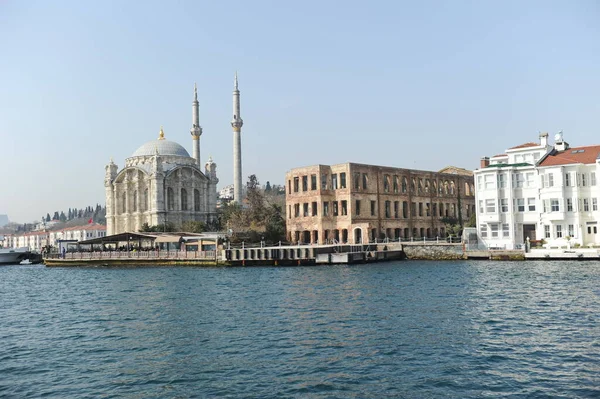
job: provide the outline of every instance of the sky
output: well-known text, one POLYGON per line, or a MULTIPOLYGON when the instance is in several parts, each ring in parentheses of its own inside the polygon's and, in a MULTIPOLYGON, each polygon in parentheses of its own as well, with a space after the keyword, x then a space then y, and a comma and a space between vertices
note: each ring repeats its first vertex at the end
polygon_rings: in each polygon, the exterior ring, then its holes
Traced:
POLYGON ((261 183, 284 184, 286 170, 301 166, 353 162, 435 171, 449 165, 477 169, 481 157, 502 153, 507 148, 538 139, 539 132, 564 132, 564 138, 573 146, 600 144, 600 3, 596 1, 292 1, 40 1, 0 0, 0 163, 3 173, 0 188, 0 213, 19 223, 39 220, 47 213, 105 203, 104 168, 112 157, 119 167, 143 143, 156 139, 162 124, 167 139, 178 142, 192 154, 191 113, 194 81, 199 89, 202 163, 211 156, 217 164, 219 188, 232 183, 232 93, 234 72, 238 72, 241 95, 243 178, 255 173, 261 183))

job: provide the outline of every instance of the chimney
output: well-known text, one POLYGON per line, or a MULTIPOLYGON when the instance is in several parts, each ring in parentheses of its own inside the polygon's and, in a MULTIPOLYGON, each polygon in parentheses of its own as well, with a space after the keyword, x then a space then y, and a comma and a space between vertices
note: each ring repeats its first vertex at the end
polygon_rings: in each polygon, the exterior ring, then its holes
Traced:
POLYGON ((548 133, 546 132, 539 134, 540 141, 540 145, 546 147, 548 144, 548 133))
POLYGON ((485 168, 489 166, 490 162, 489 157, 482 157, 480 163, 480 168, 485 168))

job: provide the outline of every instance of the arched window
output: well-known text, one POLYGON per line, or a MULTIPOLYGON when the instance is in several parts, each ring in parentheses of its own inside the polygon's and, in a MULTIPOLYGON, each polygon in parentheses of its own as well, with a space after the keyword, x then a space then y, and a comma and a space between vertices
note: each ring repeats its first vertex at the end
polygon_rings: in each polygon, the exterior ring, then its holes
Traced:
POLYGON ((428 193, 430 192, 430 181, 431 180, 427 179, 425 181, 425 192, 428 193))
POLYGON ((394 193, 398 193, 399 189, 399 177, 396 175, 394 175, 393 188, 394 193))
POLYGON ((122 194, 122 213, 126 213, 127 209, 126 204, 126 194, 124 191, 122 194))
POLYGON ((138 197, 137 190, 135 190, 133 196, 133 212, 137 212, 137 203, 138 197))
POLYGON ((146 211, 148 210, 148 189, 145 189, 144 191, 143 206, 143 210, 146 211))
POLYGON ((408 178, 404 177, 402 179, 402 193, 406 193, 407 192, 407 188, 408 182, 407 184, 407 179, 408 178))
POLYGON ((187 192, 186 190, 182 188, 181 191, 181 210, 187 210, 188 208, 188 203, 187 192))
POLYGON ((464 191, 465 189, 465 196, 470 196, 470 190, 469 185, 466 181, 464 184, 465 188, 464 191))
POLYGON ((174 210, 174 193, 172 188, 170 186, 167 190, 167 206, 168 210, 174 210))
POLYGON ((432 191, 433 193, 437 193, 437 180, 434 179, 432 182, 432 191))
POLYGON ((454 181, 451 181, 450 184, 450 194, 454 195, 455 193, 455 185, 454 181))
POLYGON ((446 195, 449 194, 449 185, 448 181, 444 181, 444 192, 446 195))
POLYGON ((200 211, 200 193, 198 189, 194 189, 194 211, 200 211))
POLYGON ((415 192, 416 190, 416 182, 415 178, 412 178, 411 183, 411 192, 415 192))

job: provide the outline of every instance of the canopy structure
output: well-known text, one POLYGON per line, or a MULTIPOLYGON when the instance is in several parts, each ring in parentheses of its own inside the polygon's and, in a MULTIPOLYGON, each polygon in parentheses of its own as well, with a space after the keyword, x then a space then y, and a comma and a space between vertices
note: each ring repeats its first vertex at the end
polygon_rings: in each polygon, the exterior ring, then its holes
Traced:
POLYGON ((157 238, 159 234, 146 233, 128 232, 92 239, 88 240, 78 242, 79 245, 102 244, 113 244, 129 242, 133 242, 150 241, 153 243, 157 238))

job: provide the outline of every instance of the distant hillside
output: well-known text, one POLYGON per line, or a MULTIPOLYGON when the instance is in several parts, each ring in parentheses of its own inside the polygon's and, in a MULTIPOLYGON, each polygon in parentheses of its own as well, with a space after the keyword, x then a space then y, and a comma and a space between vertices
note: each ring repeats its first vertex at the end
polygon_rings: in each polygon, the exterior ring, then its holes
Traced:
POLYGON ((0 227, 6 226, 9 222, 8 216, 6 215, 0 214, 0 227))

